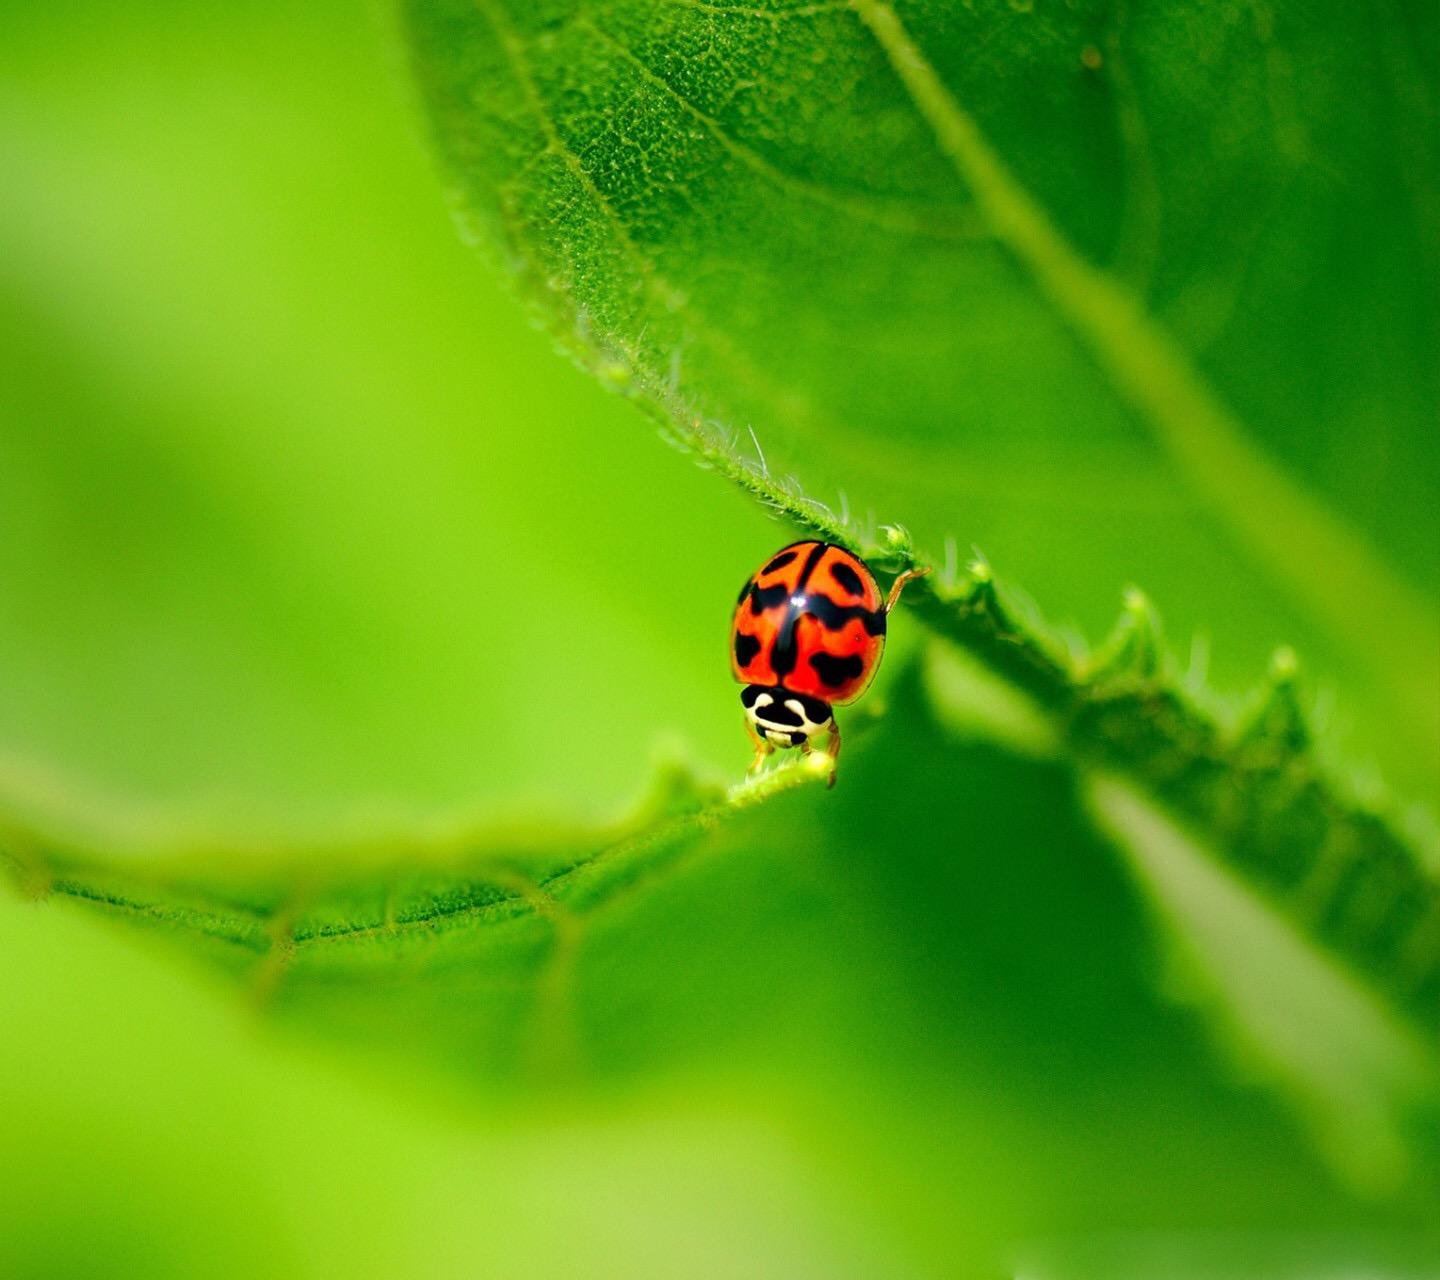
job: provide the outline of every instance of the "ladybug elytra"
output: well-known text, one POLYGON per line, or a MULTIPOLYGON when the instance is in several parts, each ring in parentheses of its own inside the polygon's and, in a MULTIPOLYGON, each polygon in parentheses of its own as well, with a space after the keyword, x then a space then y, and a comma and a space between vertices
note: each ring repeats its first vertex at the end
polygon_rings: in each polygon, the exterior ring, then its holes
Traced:
POLYGON ((806 540, 789 545, 773 555, 742 587, 731 624, 732 672, 745 687, 741 695, 748 731, 755 746, 752 773, 774 749, 798 747, 808 755, 818 734, 827 734, 826 750, 832 762, 828 785, 833 786, 841 738, 832 707, 855 701, 870 684, 883 654, 887 616, 906 582, 927 570, 910 570, 897 577, 887 597, 882 598, 873 573, 861 558, 835 544, 806 540))

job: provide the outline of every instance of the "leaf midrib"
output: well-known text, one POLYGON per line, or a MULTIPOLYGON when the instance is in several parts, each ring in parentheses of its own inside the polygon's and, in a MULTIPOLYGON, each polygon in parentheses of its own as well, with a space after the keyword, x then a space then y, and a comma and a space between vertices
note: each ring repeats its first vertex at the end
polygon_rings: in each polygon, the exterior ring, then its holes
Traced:
POLYGON ((165 883, 157 881, 148 895, 146 882, 137 879, 123 892, 90 876, 95 868, 70 866, 52 870, 45 855, 46 838, 35 831, 26 834, 26 857, 15 851, 16 833, 7 826, 0 847, 0 858, 11 863, 31 898, 51 893, 160 924, 190 929, 258 953, 271 948, 280 932, 286 945, 297 951, 327 944, 343 944, 433 930, 471 919, 493 916, 583 915, 621 900, 633 883, 609 883, 606 876, 628 860, 635 860, 641 873, 659 861, 685 836, 707 830, 750 807, 802 786, 816 784, 825 774, 810 761, 797 760, 731 787, 719 801, 637 824, 568 865, 538 878, 527 875, 512 855, 487 856, 476 850, 454 865, 455 874, 505 892, 501 895, 476 893, 415 910, 398 919, 363 919, 331 925, 306 920, 306 909, 323 897, 323 882, 310 878, 273 907, 246 909, 201 891, 167 903, 165 883), (586 899, 581 909, 569 904, 574 897, 586 899))

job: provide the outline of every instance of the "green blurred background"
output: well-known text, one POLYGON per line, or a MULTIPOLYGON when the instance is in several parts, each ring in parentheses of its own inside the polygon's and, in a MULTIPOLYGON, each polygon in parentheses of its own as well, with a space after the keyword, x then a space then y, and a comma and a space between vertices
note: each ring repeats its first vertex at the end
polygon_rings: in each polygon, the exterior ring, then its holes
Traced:
POLYGON ((258 6, 222 13, 179 4, 5 7, 5 417, 0 476, 5 545, 0 661, 6 767, 132 800, 183 806, 198 795, 250 826, 327 822, 366 803, 411 813, 504 800, 607 813, 640 787, 656 735, 679 733, 711 764, 733 761, 733 693, 715 669, 734 585, 782 533, 657 444, 653 432, 558 359, 451 225, 405 85, 397 40, 376 8, 258 6))
MULTIPOLYGON (((664 757, 731 779, 747 758, 722 645, 734 587, 787 532, 658 441, 649 423, 557 357, 484 261, 454 235, 386 10, 343 0, 215 8, 177 3, 10 3, 0 12, 0 414, 0 789, 12 809, 133 858, 218 837, 261 847, 341 832, 403 831, 448 820, 608 822, 635 805, 664 757)), ((578 983, 588 1053, 580 1076, 537 1082, 472 1027, 477 992, 465 964, 387 986, 383 1000, 303 991, 280 1023, 255 1018, 222 975, 168 944, 57 903, 0 903, 0 1275, 971 1275, 1003 1259, 1046 1275, 1438 1273, 1431 1184, 1422 1176, 1364 1195, 1319 1154, 1288 1108, 1217 1052, 1201 1020, 1170 1002, 1134 891, 1088 829, 1063 768, 948 734, 929 721, 900 636, 874 699, 909 715, 859 738, 835 806, 806 792, 709 838, 699 869, 606 922, 578 983)))

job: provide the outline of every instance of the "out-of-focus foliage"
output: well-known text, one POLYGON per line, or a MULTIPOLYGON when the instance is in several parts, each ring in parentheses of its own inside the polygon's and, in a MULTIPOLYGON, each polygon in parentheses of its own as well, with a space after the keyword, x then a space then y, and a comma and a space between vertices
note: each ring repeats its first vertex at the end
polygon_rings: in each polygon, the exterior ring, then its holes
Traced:
MULTIPOLYGON (((683 1190, 678 1206, 653 1184, 627 1202, 601 1177, 559 1181, 566 1234, 592 1214, 611 1216, 602 1247, 525 1241, 545 1226, 526 1186, 503 1201, 523 1225, 495 1217, 486 1178, 468 1170, 460 1186, 527 1274, 673 1274, 952 1275, 1030 1263, 1043 1275, 1148 1275, 1143 1236, 1159 1230, 1175 1263, 1212 1259, 1237 1270, 1270 1253, 1296 1276, 1320 1261, 1419 1266, 1431 1252, 1429 1155, 1417 1168, 1412 1106, 1434 1087, 1424 1053, 1380 1019, 1360 1017, 1372 1074, 1338 1101, 1366 1108, 1360 1134, 1340 1134, 1340 1164, 1381 1178, 1379 1202, 1352 1199, 1312 1158, 1285 1116, 1220 1072, 1204 1024, 1172 1008, 1138 959, 1151 945, 1128 878, 1096 833, 1065 762, 1030 760, 962 739, 932 719, 929 696, 914 675, 900 680, 884 723, 851 746, 843 788, 775 786, 807 778, 798 768, 718 802, 676 786, 626 830, 554 843, 487 837, 347 881, 337 868, 305 889, 216 877, 178 897, 172 872, 147 889, 129 873, 124 890, 62 872, 56 886, 211 961, 267 1019, 330 1045, 385 1079, 404 1072, 410 1094, 462 1092, 457 1130, 524 1132, 543 1151, 560 1116, 584 1160, 593 1125, 619 1105, 635 1132, 614 1158, 648 1168, 655 1133, 718 1125, 661 1154, 683 1190), (663 1230, 697 1212, 682 1200, 687 1181, 720 1174, 752 1125, 785 1147, 779 1170, 819 1203, 786 1207, 795 1219, 773 1239, 749 1195, 699 1211, 699 1238, 663 1230), (733 1213, 746 1223, 737 1242, 715 1238, 733 1213)), ((1334 998, 1325 976, 1294 960, 1270 923, 1225 919, 1228 949, 1281 961, 1287 1001, 1334 998)), ((1301 1039, 1348 1074, 1350 1009, 1311 1008, 1301 1039)), ((1205 857, 1169 849, 1172 875, 1205 877, 1205 857)), ((1217 921, 1214 900, 1170 899, 1217 921)), ((360 1197, 377 1195, 369 1178, 347 1169, 360 1197)), ((755 1151, 759 1171, 772 1178, 776 1157, 755 1151)), ((1263 913, 1243 892, 1225 907, 1263 913)), ((1334 1097, 1320 1099, 1323 1121, 1336 1120, 1334 1097)))
POLYGON ((562 365, 452 230, 382 16, 357 4, 266 4, 228 13, 152 0, 144 4, 4 5, 0 124, 6 179, 0 186, 0 386, 0 774, 37 802, 149 849, 168 827, 212 826, 228 840, 333 828, 339 818, 412 825, 437 806, 607 813, 644 788, 656 737, 672 735, 715 766, 731 759, 734 694, 715 676, 714 588, 775 534, 762 519, 657 448, 627 412, 562 365))
MULTIPOLYGON (((1181 670, 1138 593, 1105 645, 1051 632, 988 574, 945 565, 894 622, 886 670, 847 726, 839 789, 802 765, 725 789, 747 752, 721 646, 737 577, 784 535, 751 503, 659 447, 635 409, 560 363, 450 231, 386 20, 341 0, 222 10, 155 1, 6 8, 0 103, 0 306, 0 847, 27 902, 0 903, 0 1274, 167 1275, 888 1276, 1427 1275, 1440 1257, 1432 867, 1393 804, 1342 768, 1347 751, 1384 757, 1388 699, 1435 672, 1411 659, 1434 607, 1422 334, 1430 258, 1396 191, 1424 203, 1427 143, 1373 125, 1393 95, 1420 120, 1430 25, 1389 11, 1356 40, 1343 13, 1303 21, 1267 7, 1147 19, 1120 9, 965 8, 856 6, 411 4, 410 25, 451 172, 573 351, 755 498, 901 565, 912 549, 814 505, 786 477, 911 525, 927 544, 979 541, 1059 616, 1098 634, 1124 578, 1144 580, 1181 632, 1211 635, 1221 687, 1249 688, 1275 642, 1295 640, 1339 708, 1317 721, 1287 658, 1250 706, 1226 706, 1195 663, 1181 670), (981 124, 1062 235, 1174 350, 1245 440, 1229 491, 1140 411, 1073 318, 1057 314, 927 134, 955 114, 913 82, 900 37, 919 39, 952 102, 981 124), (1331 609, 1319 547, 1370 563, 1367 644, 1331 609)), ((1421 744, 1390 755, 1403 794, 1434 784, 1421 744)))

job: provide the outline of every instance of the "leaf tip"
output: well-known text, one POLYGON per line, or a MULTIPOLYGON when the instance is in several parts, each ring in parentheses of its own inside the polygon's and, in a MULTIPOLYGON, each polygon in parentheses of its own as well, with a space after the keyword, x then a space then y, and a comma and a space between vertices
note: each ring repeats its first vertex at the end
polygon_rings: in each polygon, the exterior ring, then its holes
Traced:
POLYGON ((821 750, 816 750, 803 757, 801 766, 807 773, 816 778, 828 777, 834 767, 834 759, 828 752, 821 750))
POLYGON ((895 524, 888 524, 881 527, 881 536, 887 548, 896 551, 913 552, 913 540, 908 530, 903 525, 895 524))
POLYGON ((1275 685, 1293 685, 1299 675, 1299 659, 1293 648, 1286 645, 1277 648, 1271 658, 1269 669, 1269 681, 1275 685))
POLYGON ((1090 679, 1094 681, 1126 677, 1147 681, 1155 679, 1161 674, 1164 657, 1161 622, 1157 611, 1145 592, 1132 584, 1124 590, 1122 613, 1110 636, 1095 657, 1090 666, 1090 679))
POLYGON ((1299 658, 1290 646, 1282 646, 1272 655, 1267 674, 1267 680, 1255 708, 1240 734, 1240 742, 1252 745, 1267 745, 1291 755, 1299 755, 1308 749, 1312 740, 1309 718, 1303 706, 1299 658))

